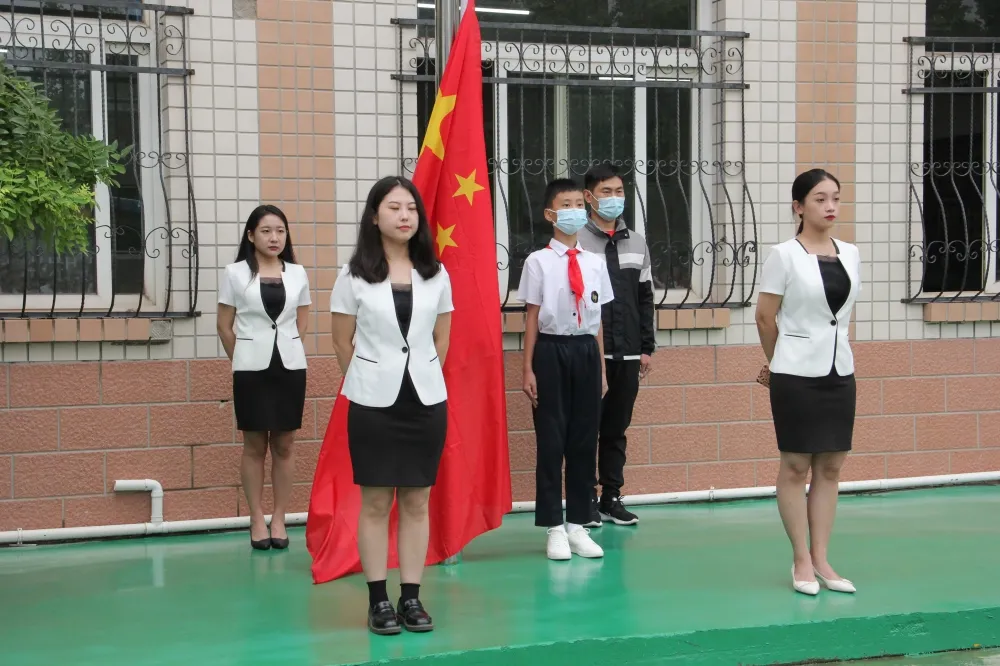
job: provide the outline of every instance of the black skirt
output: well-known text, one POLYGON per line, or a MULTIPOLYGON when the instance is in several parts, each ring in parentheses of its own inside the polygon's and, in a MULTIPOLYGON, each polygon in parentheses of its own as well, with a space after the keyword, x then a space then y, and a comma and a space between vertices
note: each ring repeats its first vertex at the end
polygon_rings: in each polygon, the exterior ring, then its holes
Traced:
POLYGON ((832 371, 825 377, 807 377, 772 373, 770 377, 770 401, 778 448, 782 452, 809 454, 851 451, 856 408, 856 385, 854 375, 840 376, 832 371))
POLYGON ((428 406, 420 402, 407 373, 397 400, 391 407, 376 408, 350 403, 348 415, 348 437, 355 485, 368 487, 429 487, 435 484, 447 433, 447 401, 428 406))
POLYGON ((262 431, 279 432, 295 431, 301 428, 306 392, 306 369, 288 370, 284 368, 278 349, 275 344, 269 368, 259 371, 237 371, 233 373, 234 408, 238 430, 256 432, 262 431))

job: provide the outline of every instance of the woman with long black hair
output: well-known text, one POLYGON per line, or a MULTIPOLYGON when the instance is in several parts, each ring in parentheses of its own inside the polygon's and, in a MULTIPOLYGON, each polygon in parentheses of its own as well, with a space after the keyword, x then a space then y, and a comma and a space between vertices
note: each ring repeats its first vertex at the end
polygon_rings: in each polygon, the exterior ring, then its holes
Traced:
POLYGON ((354 481, 362 490, 362 503, 358 529, 358 550, 369 589, 368 627, 375 634, 398 634, 402 628, 418 632, 432 631, 433 623, 423 607, 418 594, 428 547, 430 488, 435 484, 445 442, 448 416, 443 368, 448 348, 453 305, 450 278, 435 253, 429 223, 417 188, 405 178, 389 177, 378 181, 369 193, 360 224, 355 252, 337 279, 331 296, 332 342, 345 377, 342 394, 349 402, 347 431, 354 481), (386 589, 390 510, 395 499, 399 508, 398 547, 401 589, 398 606, 394 608, 386 589))
POLYGON ((304 268, 296 263, 286 216, 279 208, 261 204, 248 217, 235 262, 226 267, 219 285, 217 324, 218 333, 233 368, 233 396, 237 426, 243 433, 244 448, 241 463, 242 486, 251 512, 250 538, 253 549, 287 548, 289 543, 284 521, 294 479, 294 464, 292 449, 295 433, 301 427, 306 388, 306 358, 302 337, 306 331, 311 300, 308 277, 304 268), (262 507, 265 458, 269 449, 272 457, 273 512, 269 532, 262 507))

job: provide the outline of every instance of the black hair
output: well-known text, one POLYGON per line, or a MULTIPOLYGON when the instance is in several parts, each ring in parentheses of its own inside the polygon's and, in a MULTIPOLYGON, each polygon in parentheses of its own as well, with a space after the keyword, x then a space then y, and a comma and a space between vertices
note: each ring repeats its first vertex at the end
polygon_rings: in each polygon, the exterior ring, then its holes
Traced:
POLYGON ((602 182, 616 178, 621 178, 619 169, 608 161, 594 166, 584 175, 584 189, 592 192, 594 187, 602 182))
POLYGON ((582 192, 583 190, 577 182, 569 178, 558 178, 548 182, 544 195, 544 203, 546 209, 551 209, 554 199, 560 195, 569 192, 582 192))
MULTIPOLYGON (((816 168, 799 174, 794 181, 791 189, 792 201, 802 204, 812 190, 824 181, 829 180, 835 183, 839 189, 841 186, 840 182, 834 175, 820 168, 816 168)), ((800 215, 800 222, 796 234, 801 234, 804 228, 804 220, 800 215)))
POLYGON ((423 201, 417 188, 410 180, 396 175, 383 178, 374 184, 369 193, 361 218, 356 247, 349 263, 350 273, 372 284, 382 282, 388 277, 389 267, 382 240, 382 234, 375 221, 378 210, 385 197, 396 187, 402 187, 413 196, 416 206, 418 218, 418 229, 408 242, 409 259, 422 278, 426 280, 440 273, 441 263, 436 254, 430 228, 423 201))
POLYGON ((284 247, 278 256, 285 263, 296 263, 288 221, 286 215, 276 206, 265 204, 259 206, 252 211, 248 217, 238 249, 235 262, 246 261, 251 271, 251 280, 256 276, 259 270, 255 247, 249 238, 250 233, 255 231, 261 220, 268 215, 273 215, 281 219, 285 227, 286 233, 286 239, 284 247))

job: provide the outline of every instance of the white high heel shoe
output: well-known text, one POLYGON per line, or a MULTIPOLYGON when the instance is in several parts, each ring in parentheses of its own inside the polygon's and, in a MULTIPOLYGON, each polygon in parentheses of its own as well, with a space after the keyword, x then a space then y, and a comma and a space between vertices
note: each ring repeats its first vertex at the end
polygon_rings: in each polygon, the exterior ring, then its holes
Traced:
POLYGON ((850 580, 844 579, 827 579, 817 572, 815 572, 816 578, 828 589, 832 591, 847 593, 856 593, 856 588, 850 580))
POLYGON ((797 592, 811 596, 815 596, 818 595, 820 588, 819 582, 817 581, 808 582, 804 581, 799 581, 795 579, 794 568, 794 564, 791 569, 793 584, 793 588, 797 592))

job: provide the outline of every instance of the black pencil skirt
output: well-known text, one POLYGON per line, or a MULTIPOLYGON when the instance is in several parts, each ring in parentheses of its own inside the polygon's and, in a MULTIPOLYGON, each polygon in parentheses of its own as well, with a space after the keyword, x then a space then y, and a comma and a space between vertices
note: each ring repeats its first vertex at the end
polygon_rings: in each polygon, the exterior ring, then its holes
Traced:
POLYGON ((407 373, 397 400, 391 407, 377 408, 351 403, 348 412, 348 435, 354 483, 366 487, 399 487, 427 488, 435 484, 446 438, 448 417, 447 401, 428 406, 421 403, 407 373))
POLYGON ((809 377, 772 373, 770 377, 770 401, 778 448, 782 452, 809 454, 851 451, 856 408, 856 384, 854 375, 840 376, 832 370, 830 375, 823 377, 809 377))
POLYGON ((234 407, 238 429, 242 431, 259 432, 282 432, 295 431, 301 428, 306 392, 306 369, 288 370, 284 368, 277 346, 275 345, 269 367, 260 371, 237 371, 233 373, 233 385, 234 407))

